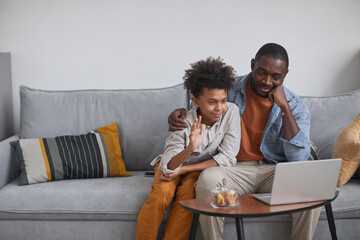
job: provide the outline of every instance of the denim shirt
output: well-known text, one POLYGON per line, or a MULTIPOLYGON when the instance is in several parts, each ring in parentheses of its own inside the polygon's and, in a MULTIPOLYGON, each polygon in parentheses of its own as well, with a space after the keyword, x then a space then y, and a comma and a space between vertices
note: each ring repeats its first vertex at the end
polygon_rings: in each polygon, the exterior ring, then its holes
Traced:
MULTIPOLYGON (((292 139, 288 140, 283 138, 282 119, 281 110, 275 102, 273 105, 263 132, 260 146, 260 150, 264 156, 264 160, 269 163, 275 163, 287 161, 303 161, 307 160, 310 154, 309 133, 310 135, 310 113, 305 104, 301 99, 288 89, 284 87, 285 94, 293 115, 300 129, 300 130, 292 139)), ((228 93, 228 101, 235 103, 239 108, 241 116, 245 110, 246 102, 245 91, 247 82, 251 74, 250 72, 248 75, 240 76, 232 89, 228 93)))

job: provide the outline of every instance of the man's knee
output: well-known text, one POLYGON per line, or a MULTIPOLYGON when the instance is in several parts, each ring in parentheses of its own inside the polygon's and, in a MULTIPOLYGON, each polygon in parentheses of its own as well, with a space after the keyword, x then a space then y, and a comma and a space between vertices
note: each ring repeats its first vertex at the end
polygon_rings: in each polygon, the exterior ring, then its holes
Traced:
POLYGON ((203 193, 208 193, 205 195, 209 195, 211 190, 212 190, 217 187, 221 186, 223 176, 223 172, 221 167, 212 167, 202 171, 195 185, 195 188, 197 196, 205 197, 201 195, 205 194, 203 193))

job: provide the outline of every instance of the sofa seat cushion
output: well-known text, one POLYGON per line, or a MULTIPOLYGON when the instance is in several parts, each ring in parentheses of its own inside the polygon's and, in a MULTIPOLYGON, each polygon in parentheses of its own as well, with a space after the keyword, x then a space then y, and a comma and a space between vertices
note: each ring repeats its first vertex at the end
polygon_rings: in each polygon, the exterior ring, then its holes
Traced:
POLYGON ((19 178, 0 189, 0 219, 15 219, 30 220, 34 219, 45 220, 136 220, 137 215, 142 205, 149 195, 153 181, 153 177, 145 177, 143 171, 129 171, 133 176, 124 178, 120 177, 93 179, 85 179, 57 181, 38 184, 19 186, 19 178))
MULTIPOLYGON (((129 171, 134 176, 125 178, 117 177, 112 178, 90 179, 68 180, 21 186, 18 185, 19 180, 17 179, 0 189, 0 220, 111 220, 136 221, 138 212, 149 195, 153 181, 153 177, 145 177, 143 171, 129 171)), ((332 206, 335 218, 360 218, 360 191, 358 191, 360 186, 360 181, 356 180, 351 180, 340 189, 340 193, 338 197, 332 204, 332 206)), ((257 221, 290 221, 291 218, 287 215, 278 215, 280 216, 246 219, 250 222, 257 221)), ((325 220, 326 216, 323 208, 321 218, 325 220)), ((169 208, 165 215, 165 219, 167 219, 169 208)), ((226 221, 233 221, 231 218, 226 221)))
POLYGON ((360 181, 357 179, 351 179, 351 180, 347 182, 344 186, 338 189, 340 193, 338 197, 332 203, 332 208, 334 215, 335 218, 360 218, 360 181))

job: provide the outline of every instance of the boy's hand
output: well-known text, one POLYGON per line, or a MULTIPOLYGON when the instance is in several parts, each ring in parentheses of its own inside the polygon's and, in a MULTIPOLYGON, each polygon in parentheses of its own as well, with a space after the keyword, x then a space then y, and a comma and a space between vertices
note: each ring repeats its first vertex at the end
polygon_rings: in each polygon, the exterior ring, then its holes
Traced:
POLYGON ((205 124, 201 124, 201 116, 197 117, 199 118, 196 118, 194 123, 191 129, 191 132, 189 137, 190 139, 189 147, 191 151, 193 151, 198 148, 201 144, 203 140, 205 132, 205 128, 206 128, 205 124), (199 127, 201 126, 201 128, 199 127), (200 131, 199 129, 200 128, 200 131))
POLYGON ((182 173, 181 168, 182 170, 181 166, 177 171, 169 174, 164 174, 160 169, 159 167, 159 177, 160 181, 166 181, 168 182, 173 180, 177 177, 181 175, 182 175, 182 173))
POLYGON ((187 127, 187 123, 183 120, 186 119, 187 113, 185 108, 182 108, 174 110, 168 117, 169 131, 171 131, 172 132, 177 130, 181 130, 187 127))

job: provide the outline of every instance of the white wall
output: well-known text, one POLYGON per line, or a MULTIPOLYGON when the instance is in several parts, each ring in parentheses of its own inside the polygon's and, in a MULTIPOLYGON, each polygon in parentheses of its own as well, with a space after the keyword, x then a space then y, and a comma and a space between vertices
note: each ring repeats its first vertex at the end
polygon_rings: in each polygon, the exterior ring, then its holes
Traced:
POLYGON ((1 141, 13 135, 14 133, 13 111, 12 98, 12 87, 11 74, 10 53, 0 53, 0 141, 1 141))
POLYGON ((288 51, 290 58, 290 71, 284 84, 300 95, 329 95, 343 93, 360 88, 360 0, 305 0, 299 1, 277 0, 240 1, 212 0, 89 0, 0 0, 0 52, 12 52, 13 92, 15 125, 19 124, 19 101, 18 86, 22 85, 44 89, 88 89, 95 88, 110 89, 163 87, 181 83, 184 71, 191 63, 209 56, 220 56, 229 64, 234 66, 240 76, 250 71, 250 60, 264 43, 275 42, 282 44, 288 51))

